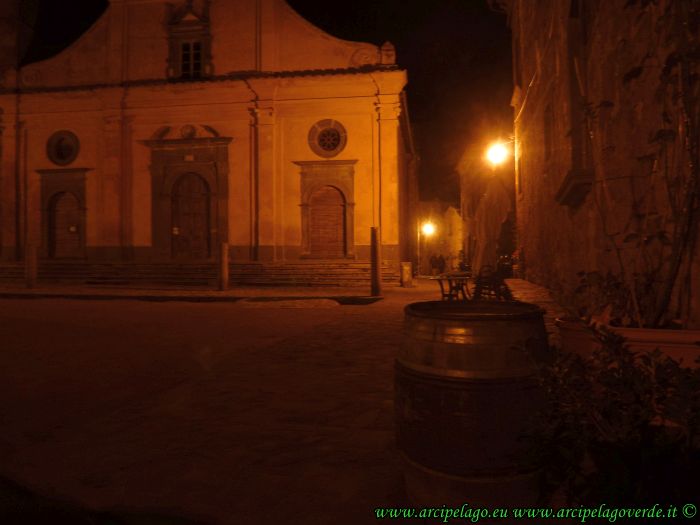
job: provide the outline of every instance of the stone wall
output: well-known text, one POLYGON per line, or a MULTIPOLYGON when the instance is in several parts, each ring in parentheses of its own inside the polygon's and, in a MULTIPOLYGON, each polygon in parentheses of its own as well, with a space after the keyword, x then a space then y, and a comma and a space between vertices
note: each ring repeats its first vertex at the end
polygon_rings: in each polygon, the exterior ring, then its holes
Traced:
MULTIPOLYGON (((697 35, 685 35, 678 25, 693 2, 664 0, 656 2, 596 1, 535 2, 514 0, 508 4, 513 35, 515 132, 516 136, 516 201, 519 244, 526 278, 553 290, 575 307, 587 302, 588 311, 621 301, 627 305, 625 322, 652 324, 666 280, 673 272, 675 254, 682 254, 666 320, 676 319, 688 326, 700 325, 698 245, 692 234, 683 236, 685 244, 674 241, 674 232, 684 223, 683 198, 698 176, 689 166, 698 162, 697 153, 686 149, 688 133, 678 95, 679 64, 668 62, 672 52, 682 46, 686 36, 697 45, 697 35), (601 293, 575 294, 583 273, 609 274, 632 294, 616 294, 611 279, 601 293)), ((693 102, 691 126, 698 127, 697 102, 693 102)), ((699 217, 695 214, 690 232, 697 231, 699 217)), ((698 99, 698 85, 692 96, 698 99)))

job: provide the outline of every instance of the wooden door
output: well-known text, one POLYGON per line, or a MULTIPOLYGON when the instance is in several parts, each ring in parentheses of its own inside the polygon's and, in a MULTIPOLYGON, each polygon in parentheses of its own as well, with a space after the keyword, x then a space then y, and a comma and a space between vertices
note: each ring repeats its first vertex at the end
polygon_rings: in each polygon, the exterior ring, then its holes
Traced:
POLYGON ((172 253, 174 258, 181 259, 196 260, 207 259, 211 256, 210 243, 210 218, 209 207, 210 195, 208 185, 202 177, 193 173, 189 173, 180 177, 174 185, 172 195, 172 253))
POLYGON ((346 250, 345 198, 339 190, 331 186, 325 186, 313 192, 309 202, 309 241, 310 256, 324 258, 345 258, 346 250))
POLYGON ((63 192, 55 195, 51 200, 49 206, 49 256, 53 258, 78 258, 83 256, 83 237, 80 204, 78 200, 72 193, 63 192))

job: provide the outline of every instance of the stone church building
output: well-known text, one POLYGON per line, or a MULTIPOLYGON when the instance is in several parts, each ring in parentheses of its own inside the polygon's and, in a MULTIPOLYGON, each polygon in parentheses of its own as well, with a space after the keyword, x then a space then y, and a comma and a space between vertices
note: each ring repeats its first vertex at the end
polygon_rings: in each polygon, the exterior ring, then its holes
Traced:
POLYGON ((410 257, 409 211, 414 189, 414 157, 405 99, 406 72, 396 65, 393 45, 378 46, 336 39, 303 19, 283 0, 113 0, 93 26, 65 50, 46 60, 4 70, 0 94, 0 259, 21 261, 27 246, 36 246, 41 260, 177 262, 215 261, 222 247, 227 247, 231 261, 289 262, 306 260, 367 261, 370 256, 370 230, 379 227, 383 259, 391 266, 410 257))

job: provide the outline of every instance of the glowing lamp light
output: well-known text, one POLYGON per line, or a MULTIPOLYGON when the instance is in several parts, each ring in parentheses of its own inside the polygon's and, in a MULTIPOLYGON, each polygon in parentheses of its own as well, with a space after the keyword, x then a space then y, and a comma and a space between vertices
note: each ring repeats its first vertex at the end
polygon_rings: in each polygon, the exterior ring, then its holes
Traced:
POLYGON ((487 151, 486 156, 487 159, 491 164, 496 165, 502 164, 508 158, 509 154, 509 150, 504 144, 500 143, 493 143, 487 151))
POLYGON ((436 229, 434 224, 430 222, 427 222, 422 225, 421 230, 424 235, 429 236, 433 235, 435 233, 436 229))

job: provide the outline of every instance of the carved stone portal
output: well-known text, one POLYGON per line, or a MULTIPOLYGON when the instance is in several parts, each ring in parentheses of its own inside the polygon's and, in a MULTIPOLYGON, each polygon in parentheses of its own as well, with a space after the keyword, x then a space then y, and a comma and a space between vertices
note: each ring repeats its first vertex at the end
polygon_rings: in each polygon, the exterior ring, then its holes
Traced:
POLYGON ((58 168, 39 170, 41 189, 41 223, 42 233, 41 256, 51 258, 66 259, 84 258, 86 243, 86 194, 85 190, 88 168, 58 168))
POLYGON ((162 128, 154 133, 154 138, 141 142, 151 149, 152 215, 152 236, 153 258, 157 260, 210 260, 218 255, 221 243, 228 240, 228 146, 233 139, 219 136, 217 132, 208 126, 185 126, 176 130, 162 128))
POLYGON ((300 161, 294 163, 301 167, 300 192, 301 200, 302 258, 355 258, 354 233, 354 166, 358 160, 300 161), (333 209, 336 205, 340 210, 341 216, 337 216, 333 209))

